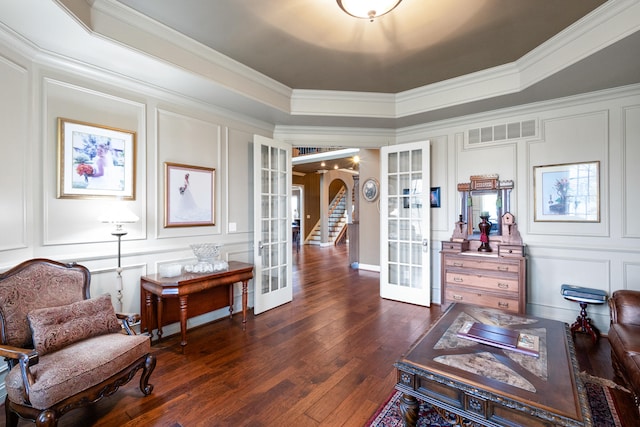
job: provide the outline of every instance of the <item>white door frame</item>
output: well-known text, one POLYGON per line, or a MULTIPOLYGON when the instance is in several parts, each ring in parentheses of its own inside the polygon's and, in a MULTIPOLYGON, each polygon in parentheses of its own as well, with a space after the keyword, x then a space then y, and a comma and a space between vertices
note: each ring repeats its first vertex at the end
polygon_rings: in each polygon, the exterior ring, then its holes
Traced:
POLYGON ((430 236, 430 142, 425 141, 381 147, 381 176, 380 201, 381 227, 380 236, 381 240, 380 251, 380 291, 381 297, 424 306, 429 306, 431 302, 431 261, 429 244, 430 236))
POLYGON ((292 178, 291 157, 291 146, 259 135, 254 135, 253 165, 254 169, 254 262, 255 266, 254 277, 254 314, 258 314, 286 303, 292 301, 292 232, 291 191, 292 178))

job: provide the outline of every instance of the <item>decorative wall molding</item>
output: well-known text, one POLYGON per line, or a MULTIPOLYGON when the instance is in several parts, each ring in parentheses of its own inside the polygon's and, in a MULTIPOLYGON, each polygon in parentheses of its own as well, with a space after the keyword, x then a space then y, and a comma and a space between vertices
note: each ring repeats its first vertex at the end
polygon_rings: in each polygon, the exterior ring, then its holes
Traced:
POLYGON ((57 144, 58 139, 56 119, 60 117, 114 128, 130 130, 136 134, 136 157, 135 161, 136 179, 136 198, 132 201, 122 201, 142 219, 138 222, 130 225, 125 240, 146 238, 146 187, 144 178, 146 171, 146 104, 134 100, 96 89, 96 81, 92 87, 80 85, 44 75, 39 85, 32 89, 42 95, 38 101, 43 112, 42 119, 36 128, 39 136, 37 146, 42 155, 41 178, 49 185, 43 185, 42 208, 44 214, 42 228, 43 246, 53 246, 63 244, 83 244, 106 241, 103 226, 97 219, 98 215, 115 201, 107 199, 84 199, 84 209, 79 211, 74 203, 56 197, 57 163, 58 159, 57 144), (53 224, 65 220, 74 224, 73 234, 61 229, 53 224))
POLYGON ((632 262, 626 261, 622 263, 623 277, 623 282, 619 288, 622 289, 626 289, 640 291, 640 262, 632 262))
POLYGON ((29 226, 33 218, 32 201, 27 197, 28 189, 32 182, 41 179, 38 166, 39 156, 30 149, 31 140, 35 135, 30 124, 29 114, 31 93, 29 84, 30 76, 28 69, 5 57, 0 55, 0 92, 3 98, 11 102, 1 109, 0 124, 2 131, 2 139, 9 141, 10 149, 3 150, 4 161, 0 173, 0 180, 3 184, 0 193, 2 197, 2 215, 3 219, 0 223, 0 251, 17 250, 29 247, 29 226))
MULTIPOLYGON (((580 311, 579 305, 574 302, 565 300, 561 295, 560 288, 563 283, 605 290, 610 295, 615 288, 611 282, 612 266, 613 262, 609 259, 603 259, 597 256, 589 257, 587 252, 575 251, 568 255, 564 251, 560 257, 556 250, 542 251, 537 250, 535 256, 535 262, 529 262, 529 276, 536 279, 528 282, 527 301, 528 311, 534 314, 540 310, 544 311, 546 316, 550 318, 560 319, 565 316, 561 312, 573 313, 574 319, 580 311), (536 286, 540 283, 548 283, 547 287, 536 286), (558 272, 566 272, 564 278, 558 272)), ((609 319, 608 307, 604 304, 600 306, 590 306, 589 313, 598 328, 603 331, 607 331, 609 319)))
POLYGON ((636 104, 627 106, 621 109, 622 120, 621 127, 621 140, 622 148, 621 175, 622 187, 621 191, 622 205, 621 212, 623 215, 622 236, 626 238, 631 238, 635 239, 640 238, 640 224, 637 219, 640 208, 640 198, 638 198, 638 191, 637 184, 640 180, 640 170, 637 165, 640 163, 640 146, 638 139, 640 132, 640 105, 636 104))

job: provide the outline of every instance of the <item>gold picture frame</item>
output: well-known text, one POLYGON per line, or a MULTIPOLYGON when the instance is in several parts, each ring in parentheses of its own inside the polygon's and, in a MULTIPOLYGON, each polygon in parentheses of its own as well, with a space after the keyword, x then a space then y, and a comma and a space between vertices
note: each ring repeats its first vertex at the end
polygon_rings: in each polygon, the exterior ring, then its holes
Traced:
POLYGON ((206 226, 215 226, 215 168, 204 167, 165 162, 165 216, 164 227, 206 226))
POLYGON ((81 199, 90 198, 115 198, 125 200, 135 200, 136 166, 136 133, 132 131, 83 122, 64 118, 57 118, 58 133, 57 170, 57 197, 81 199))

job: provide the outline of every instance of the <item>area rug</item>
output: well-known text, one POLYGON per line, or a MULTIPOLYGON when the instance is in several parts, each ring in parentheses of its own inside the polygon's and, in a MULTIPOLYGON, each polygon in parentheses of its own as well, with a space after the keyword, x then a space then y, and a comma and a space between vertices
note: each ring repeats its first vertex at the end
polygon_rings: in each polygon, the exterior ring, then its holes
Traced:
MULTIPOLYGON (((627 427, 617 415, 615 402, 609 388, 621 388, 611 381, 587 375, 583 373, 582 376, 592 414, 593 425, 599 427, 627 427)), ((364 427, 403 427, 403 421, 399 407, 400 391, 394 391, 385 402, 366 423, 364 427)), ((479 425, 469 421, 459 424, 452 420, 447 420, 440 415, 433 406, 426 402, 420 401, 419 417, 417 427, 471 427, 479 425)))

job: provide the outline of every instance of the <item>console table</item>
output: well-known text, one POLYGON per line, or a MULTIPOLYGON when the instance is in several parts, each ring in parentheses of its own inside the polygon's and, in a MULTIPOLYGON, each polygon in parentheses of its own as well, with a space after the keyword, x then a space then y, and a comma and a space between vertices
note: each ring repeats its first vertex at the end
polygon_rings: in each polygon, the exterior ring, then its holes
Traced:
POLYGON ((182 352, 187 343, 186 335, 188 312, 188 303, 190 295, 226 287, 228 298, 230 317, 233 313, 233 303, 234 299, 233 284, 242 282, 242 291, 243 331, 246 327, 248 281, 253 278, 254 265, 230 260, 228 270, 211 273, 184 273, 176 277, 162 277, 158 274, 141 277, 141 296, 144 301, 144 306, 142 324, 143 331, 148 331, 153 339, 153 328, 154 320, 157 327, 158 341, 162 339, 163 316, 165 299, 177 299, 179 306, 179 317, 181 333, 181 340, 182 352), (153 295, 155 295, 155 313, 155 317, 153 295))

